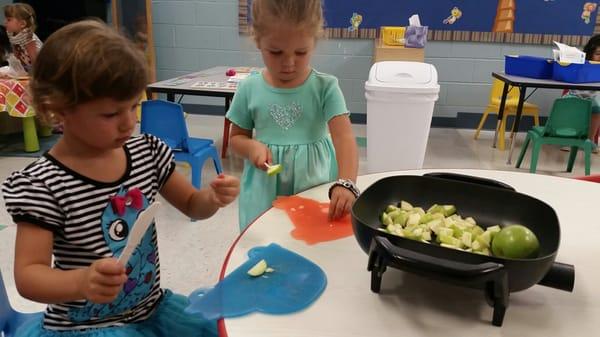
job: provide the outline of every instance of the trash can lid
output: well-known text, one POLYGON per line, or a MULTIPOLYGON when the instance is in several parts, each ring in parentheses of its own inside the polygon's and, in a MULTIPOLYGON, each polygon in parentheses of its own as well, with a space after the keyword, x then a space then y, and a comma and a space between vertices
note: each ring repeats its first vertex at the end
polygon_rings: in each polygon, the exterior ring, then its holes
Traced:
POLYGON ((437 81, 437 72, 434 66, 430 64, 418 62, 396 61, 385 61, 376 63, 372 66, 369 74, 369 78, 365 85, 365 90, 402 92, 407 93, 439 93, 439 85, 437 81))

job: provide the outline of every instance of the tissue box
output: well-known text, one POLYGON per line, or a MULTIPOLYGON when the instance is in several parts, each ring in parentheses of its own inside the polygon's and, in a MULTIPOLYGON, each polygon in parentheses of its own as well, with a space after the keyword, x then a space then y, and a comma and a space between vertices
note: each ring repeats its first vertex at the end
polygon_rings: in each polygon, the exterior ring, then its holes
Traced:
POLYGON ((511 75, 543 79, 551 79, 553 72, 553 65, 554 61, 551 59, 533 56, 519 56, 505 55, 505 73, 511 75))
POLYGON ((382 26, 380 30, 381 39, 385 45, 404 45, 405 27, 382 26))
POLYGON ((424 48, 427 38, 428 26, 407 26, 405 32, 405 47, 414 48, 424 48))
POLYGON ((600 64, 593 64, 586 60, 586 63, 582 64, 554 62, 553 71, 553 79, 559 81, 574 83, 579 83, 600 82, 600 64))

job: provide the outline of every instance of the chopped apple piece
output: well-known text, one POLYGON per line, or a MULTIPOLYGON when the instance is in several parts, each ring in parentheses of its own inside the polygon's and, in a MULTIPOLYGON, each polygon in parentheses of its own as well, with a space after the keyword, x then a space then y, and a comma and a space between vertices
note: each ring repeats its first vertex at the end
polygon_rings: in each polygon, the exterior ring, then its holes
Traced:
POLYGON ((250 269, 247 272, 248 275, 255 277, 257 277, 261 275, 265 272, 268 267, 267 262, 263 259, 262 259, 250 269))

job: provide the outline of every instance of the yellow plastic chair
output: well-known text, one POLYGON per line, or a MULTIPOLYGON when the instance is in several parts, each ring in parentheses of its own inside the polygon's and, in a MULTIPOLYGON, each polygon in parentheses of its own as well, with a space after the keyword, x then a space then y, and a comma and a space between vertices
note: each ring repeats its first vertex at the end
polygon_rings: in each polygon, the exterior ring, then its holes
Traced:
MULTIPOLYGON (((520 92, 519 87, 509 87, 509 91, 507 95, 504 112, 498 131, 498 143, 497 147, 500 151, 505 149, 505 132, 507 121, 507 117, 510 115, 516 115, 520 92)), ((490 94, 489 103, 485 110, 474 135, 474 139, 477 139, 484 124, 490 113, 496 114, 498 113, 503 91, 504 82, 494 78, 490 94)), ((533 117, 535 126, 539 126, 539 107, 535 104, 524 102, 522 113, 522 116, 529 116, 533 117)))

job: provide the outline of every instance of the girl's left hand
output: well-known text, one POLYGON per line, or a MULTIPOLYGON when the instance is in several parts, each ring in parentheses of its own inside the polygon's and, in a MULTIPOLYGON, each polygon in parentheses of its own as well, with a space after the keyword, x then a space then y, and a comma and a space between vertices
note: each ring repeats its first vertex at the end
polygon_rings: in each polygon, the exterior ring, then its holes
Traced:
POLYGON ((210 183, 210 187, 212 194, 212 199, 215 204, 219 207, 223 207, 234 201, 238 195, 240 191, 240 182, 238 178, 224 174, 220 174, 217 178, 210 183))
POLYGON ((338 219, 349 213, 352 206, 356 198, 354 194, 349 190, 341 186, 335 186, 332 191, 329 208, 329 220, 333 220, 338 219))

